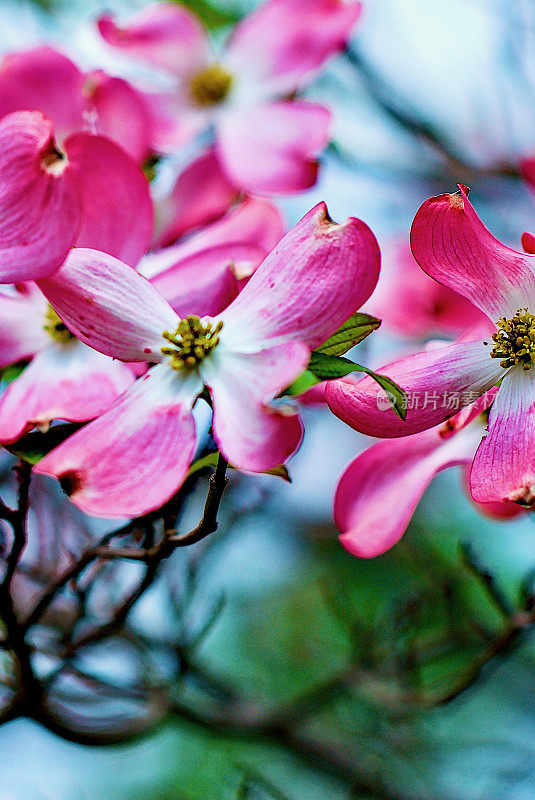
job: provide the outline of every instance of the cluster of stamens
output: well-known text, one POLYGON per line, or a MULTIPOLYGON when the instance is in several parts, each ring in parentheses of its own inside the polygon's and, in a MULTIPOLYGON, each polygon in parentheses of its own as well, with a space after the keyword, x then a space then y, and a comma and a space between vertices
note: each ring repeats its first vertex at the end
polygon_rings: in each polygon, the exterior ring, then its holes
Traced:
POLYGON ((66 326, 51 306, 48 306, 47 311, 46 310, 43 328, 54 340, 62 344, 66 344, 72 341, 76 338, 66 326))
POLYGON ((199 317, 195 315, 188 315, 185 319, 181 319, 175 332, 165 331, 162 336, 174 346, 170 347, 161 347, 161 353, 170 356, 172 368, 178 371, 185 371, 194 370, 214 349, 219 343, 219 334, 223 327, 223 321, 218 322, 213 328, 210 322, 203 324, 199 317))
POLYGON ((498 330, 492 337, 494 346, 490 353, 491 357, 504 359, 500 362, 500 367, 507 368, 520 364, 524 370, 529 370, 535 362, 535 316, 528 312, 526 307, 518 310, 513 318, 509 319, 503 317, 496 322, 498 330))
POLYGON ((189 87, 191 97, 197 105, 204 107, 215 105, 223 101, 227 96, 231 88, 233 80, 232 75, 219 64, 212 64, 198 73, 191 79, 189 87))

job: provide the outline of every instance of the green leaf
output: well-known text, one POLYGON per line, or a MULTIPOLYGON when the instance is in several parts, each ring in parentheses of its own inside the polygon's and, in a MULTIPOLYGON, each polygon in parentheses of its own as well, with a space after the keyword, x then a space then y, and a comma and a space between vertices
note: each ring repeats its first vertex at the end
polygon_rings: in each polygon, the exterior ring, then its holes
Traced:
POLYGON ((14 364, 9 365, 4 368, 0 370, 0 379, 3 383, 8 384, 12 382, 21 375, 24 370, 29 362, 27 361, 21 361, 14 364))
POLYGON ((221 8, 218 3, 213 3, 208 0, 175 0, 188 8, 195 13, 209 30, 213 30, 236 23, 240 18, 241 15, 235 10, 228 8, 221 8))
POLYGON ((364 372, 374 379, 385 392, 389 402, 395 412, 403 421, 406 417, 407 407, 407 398, 405 393, 397 384, 387 377, 376 373, 365 367, 347 359, 322 353, 317 351, 313 351, 309 365, 308 370, 321 380, 330 380, 340 378, 355 372, 364 372))
POLYGON ((284 396, 297 396, 302 394, 320 381, 318 379, 313 373, 306 369, 282 394, 284 396))
POLYGON ((16 442, 9 445, 4 445, 5 448, 14 455, 32 465, 37 463, 53 449, 83 426, 79 423, 64 423, 54 426, 45 432, 35 431, 25 435, 16 442))
POLYGON ((381 324, 381 320, 368 314, 356 312, 323 344, 317 348, 316 352, 324 353, 328 355, 341 356, 354 346, 362 341, 374 331, 378 329, 381 324))

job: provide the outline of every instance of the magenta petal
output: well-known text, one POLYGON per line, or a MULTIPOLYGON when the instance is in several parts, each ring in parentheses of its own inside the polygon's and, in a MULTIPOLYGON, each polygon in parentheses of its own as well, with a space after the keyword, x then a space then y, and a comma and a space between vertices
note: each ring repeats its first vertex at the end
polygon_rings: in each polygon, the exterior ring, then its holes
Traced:
POLYGON ((50 123, 40 112, 16 112, 0 120, 0 283, 21 282, 40 278, 52 273, 62 264, 80 229, 82 212, 76 176, 72 165, 56 156, 50 123))
POLYGON ((41 111, 52 122, 56 135, 62 138, 73 131, 84 127, 85 122, 83 114, 84 108, 83 93, 84 75, 72 61, 64 55, 50 47, 45 46, 22 52, 10 53, 3 58, 0 68, 0 117, 15 111, 30 110, 41 111))
POLYGON ((322 343, 365 302, 374 289, 379 274, 380 252, 374 235, 362 221, 350 217, 344 224, 336 224, 330 220, 325 204, 321 203, 310 211, 280 242, 261 264, 238 297, 221 316, 226 326, 225 336, 229 336, 243 347, 261 340, 274 342, 291 339, 303 341, 312 349, 322 343))
POLYGON ((383 391, 371 378, 367 377, 353 384, 342 380, 331 381, 327 384, 326 393, 327 402, 333 413, 356 430, 372 436, 388 438, 404 436, 432 427, 449 418, 463 407, 470 404, 492 387, 505 373, 496 359, 489 358, 489 348, 480 341, 472 342, 460 342, 408 356, 385 366, 376 371, 394 380, 407 393, 408 405, 406 420, 401 420, 392 410, 383 391))
POLYGON ((202 388, 198 378, 191 377, 185 380, 166 365, 158 365, 137 381, 131 388, 111 409, 76 433, 42 459, 35 467, 36 472, 58 478, 74 504, 88 514, 104 517, 136 517, 160 507, 177 491, 186 476, 196 446, 195 425, 191 409, 196 396, 202 388))
POLYGON ((143 95, 123 79, 109 76, 100 70, 87 74, 84 87, 84 95, 87 105, 85 110, 86 122, 85 128, 90 123, 94 124, 95 132, 110 139, 120 146, 137 162, 142 162, 150 152, 153 138, 153 124, 149 106, 143 95))
POLYGON ((414 256, 424 271, 432 277, 470 300, 494 321, 503 316, 510 317, 521 307, 535 307, 535 257, 514 251, 497 240, 482 223, 469 201, 464 186, 458 194, 444 194, 427 200, 419 209, 413 223, 411 233, 411 245, 414 256))
POLYGON ((524 371, 519 367, 514 367, 505 376, 490 412, 488 430, 479 447, 475 457, 470 477, 471 494, 478 503, 509 500, 531 505, 535 502, 535 374, 533 370, 524 371))
POLYGON ((360 16, 361 4, 353 0, 271 0, 262 4, 239 23, 233 31, 224 62, 240 73, 241 78, 255 85, 260 85, 264 92, 281 95, 288 94, 309 82, 319 70, 326 59, 344 48, 354 25, 360 16))
POLYGON ((316 158, 328 142, 331 117, 330 112, 324 107, 299 101, 288 101, 262 105, 238 107, 227 112, 218 123, 218 152, 224 168, 233 181, 244 190, 256 194, 292 193, 306 189, 315 184, 318 167, 316 158))
POLYGON ((14 442, 26 431, 37 425, 48 425, 52 420, 85 421, 97 417, 109 408, 112 404, 134 381, 133 372, 120 362, 112 360, 78 342, 64 346, 52 344, 38 353, 20 376, 10 384, 0 398, 0 443, 14 442))
POLYGON ((123 149, 104 137, 81 133, 72 135, 65 143, 65 149, 76 177, 83 205, 83 215, 82 226, 76 241, 77 247, 90 247, 110 254, 134 267, 148 249, 152 238, 153 224, 153 210, 149 185, 141 169, 123 149))
POLYGON ((50 342, 50 338, 44 329, 44 315, 46 307, 46 301, 33 284, 24 284, 19 291, 11 290, 0 291, 0 368, 32 356, 50 342))
POLYGON ((134 362, 163 360, 161 348, 166 343, 162 336, 163 331, 176 329, 179 319, 164 299, 146 279, 122 262, 104 253, 86 249, 74 249, 61 269, 53 277, 40 282, 40 288, 66 325, 80 340, 103 353, 121 360, 134 362))
POLYGON ((278 409, 269 403, 306 368, 310 355, 307 347, 298 342, 292 342, 255 353, 243 353, 226 350, 223 341, 212 357, 201 364, 202 378, 210 390, 214 407, 213 426, 214 437, 222 453, 235 466, 246 471, 261 472, 284 463, 299 447, 303 435, 301 423, 294 409, 287 407, 278 409))
POLYGON ((134 57, 181 75, 202 67, 208 56, 208 44, 204 28, 196 16, 179 4, 172 2, 155 2, 145 7, 134 16, 127 25, 119 26, 110 15, 104 15, 98 21, 98 30, 107 43, 134 57))
MULTIPOLYGON (((219 314, 237 297, 239 288, 234 265, 254 264, 261 260, 262 252, 250 245, 236 244, 227 244, 206 249, 185 258, 158 273, 151 278, 151 282, 181 318, 191 314, 202 316, 219 314)), ((160 255, 165 256, 165 250, 160 255)))
POLYGON ((157 237, 157 245, 161 247, 170 244, 192 229, 205 225, 222 216, 230 207, 238 196, 238 189, 223 172, 213 149, 211 148, 189 164, 179 175, 170 196, 163 204, 159 212, 160 220, 159 224, 160 232, 157 237))
POLYGON ((425 490, 435 475, 445 468, 471 462, 480 436, 480 431, 465 431, 449 439, 441 438, 439 430, 435 428, 406 438, 379 442, 366 450, 350 463, 340 478, 336 491, 334 503, 334 515, 337 526, 341 532, 340 541, 347 550, 357 556, 367 558, 379 555, 394 545, 402 536, 425 490))

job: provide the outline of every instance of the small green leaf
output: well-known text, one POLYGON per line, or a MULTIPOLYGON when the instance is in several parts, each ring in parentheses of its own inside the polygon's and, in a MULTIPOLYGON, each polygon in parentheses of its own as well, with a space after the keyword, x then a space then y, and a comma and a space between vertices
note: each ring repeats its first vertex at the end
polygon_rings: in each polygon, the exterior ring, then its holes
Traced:
POLYGON ((318 379, 311 371, 306 370, 281 394, 285 396, 297 396, 302 394, 320 381, 318 379))
POLYGON ((4 445, 5 449, 24 461, 33 465, 37 463, 53 449, 83 426, 79 423, 64 423, 51 427, 47 432, 34 431, 23 436, 15 443, 8 445, 4 445))
POLYGON ((175 2, 179 2, 187 7, 198 16, 209 30, 213 30, 236 23, 240 19, 240 14, 236 11, 229 8, 221 8, 218 2, 210 2, 210 0, 175 0, 175 2))
POLYGON ((21 375, 24 370, 29 362, 27 361, 21 361, 14 364, 9 365, 4 368, 0 370, 0 379, 3 383, 8 384, 12 382, 21 375))
POLYGON ((354 363, 347 359, 322 353, 317 351, 313 351, 309 365, 308 370, 321 380, 330 380, 340 378, 355 372, 364 372, 374 379, 386 393, 389 402, 395 412, 403 421, 406 417, 407 407, 407 398, 405 393, 399 386, 386 376, 380 375, 361 365, 354 363))
POLYGON ((317 348, 316 352, 334 356, 341 356, 354 346, 362 341, 374 331, 378 329, 381 324, 381 320, 368 314, 357 312, 350 317, 324 344, 317 348))

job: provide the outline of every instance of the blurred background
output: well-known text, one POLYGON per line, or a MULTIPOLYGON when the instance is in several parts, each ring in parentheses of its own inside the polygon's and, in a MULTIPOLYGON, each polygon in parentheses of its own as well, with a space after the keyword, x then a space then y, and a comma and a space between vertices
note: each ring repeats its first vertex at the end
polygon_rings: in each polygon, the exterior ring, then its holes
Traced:
MULTIPOLYGON (((529 513, 502 523, 483 517, 466 497, 461 470, 451 469, 433 481, 401 542, 385 555, 370 561, 358 560, 342 550, 332 518, 332 496, 337 479, 348 462, 369 443, 321 407, 305 408, 306 435, 302 448, 290 464, 291 485, 276 478, 233 475, 221 514, 220 531, 205 543, 174 554, 166 573, 174 608, 164 607, 156 591, 146 597, 133 624, 158 636, 171 626, 187 651, 194 640, 195 680, 176 685, 176 716, 147 738, 128 745, 95 749, 63 741, 33 723, 17 721, 0 728, 1 798, 72 800, 270 800, 532 800, 535 796, 535 654, 529 634, 511 634, 510 619, 531 587, 535 558, 535 517, 529 513), (230 696, 236 716, 224 721, 210 714, 214 687, 230 696), (251 718, 239 715, 245 704, 251 718)), ((420 0, 368 0, 348 56, 338 57, 307 93, 335 111, 335 139, 323 157, 319 183, 308 193, 277 200, 291 226, 317 201, 325 199, 334 220, 354 214, 367 222, 379 239, 386 267, 399 243, 407 242, 412 218, 425 198, 468 183, 474 205, 494 235, 518 249, 522 232, 535 230, 535 197, 518 172, 519 160, 535 154, 535 3, 530 0, 451 0, 447 3, 425 3, 420 0)), ((91 22, 103 9, 127 14, 144 3, 62 0, 36 3, 2 0, 0 7, 0 48, 3 53, 49 41, 87 68, 98 66, 129 78, 133 70, 100 41, 91 22)), ((408 340, 386 325, 355 352, 356 359, 374 368, 421 343, 408 340)), ((254 3, 195 0, 185 3, 201 16, 217 38, 254 3)), ((101 651, 93 655, 104 665, 111 658, 120 674, 122 655, 101 651)), ((186 513, 195 525, 203 495, 201 490, 186 513)))

